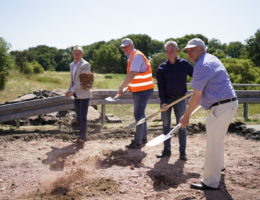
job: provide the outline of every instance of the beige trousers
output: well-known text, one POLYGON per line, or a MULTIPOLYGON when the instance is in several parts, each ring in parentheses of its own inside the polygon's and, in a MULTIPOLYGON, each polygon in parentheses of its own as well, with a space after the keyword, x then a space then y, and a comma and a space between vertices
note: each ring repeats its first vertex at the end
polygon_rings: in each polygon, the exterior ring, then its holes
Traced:
POLYGON ((227 132, 229 125, 234 117, 238 107, 238 101, 231 102, 212 107, 210 112, 206 120, 207 143, 206 148, 206 154, 204 166, 203 183, 210 187, 217 188, 219 184, 221 176, 221 170, 224 165, 224 136, 227 132))

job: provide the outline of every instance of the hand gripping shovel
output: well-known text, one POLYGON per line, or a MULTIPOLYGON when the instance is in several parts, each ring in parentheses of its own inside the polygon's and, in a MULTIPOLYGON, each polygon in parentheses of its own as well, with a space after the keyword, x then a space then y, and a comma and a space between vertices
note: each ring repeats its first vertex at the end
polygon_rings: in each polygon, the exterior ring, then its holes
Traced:
MULTIPOLYGON (((151 146, 155 146, 162 143, 166 140, 172 137, 173 135, 174 137, 174 133, 175 133, 181 128, 181 124, 179 124, 181 123, 177 124, 177 126, 176 126, 166 135, 162 134, 156 137, 147 143, 146 146, 153 147, 151 146)), ((202 106, 198 106, 192 113, 191 116, 195 114, 201 107, 202 106)))
MULTIPOLYGON (((118 94, 117 95, 113 97, 109 97, 105 98, 105 100, 110 102, 114 102, 118 101, 120 96, 122 95, 118 94)), ((129 87, 125 87, 123 90, 124 93, 128 88, 129 87)))
MULTIPOLYGON (((162 112, 164 111, 161 109, 156 112, 145 118, 143 118, 140 120, 136 122, 131 123, 128 127, 129 129, 132 128, 133 128, 151 119, 162 112)), ((168 105, 167 104, 167 108, 169 108, 183 100, 191 96, 193 94, 192 92, 188 94, 175 101, 168 105)))

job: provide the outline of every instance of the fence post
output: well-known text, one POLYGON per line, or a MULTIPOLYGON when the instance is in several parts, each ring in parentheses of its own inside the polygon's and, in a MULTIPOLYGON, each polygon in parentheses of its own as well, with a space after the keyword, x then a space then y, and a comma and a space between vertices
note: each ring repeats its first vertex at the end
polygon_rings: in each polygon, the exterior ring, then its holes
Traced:
POLYGON ((248 120, 248 103, 244 103, 244 119, 247 120, 248 120))
POLYGON ((105 121, 105 115, 106 109, 105 104, 101 104, 101 124, 104 125, 105 121))

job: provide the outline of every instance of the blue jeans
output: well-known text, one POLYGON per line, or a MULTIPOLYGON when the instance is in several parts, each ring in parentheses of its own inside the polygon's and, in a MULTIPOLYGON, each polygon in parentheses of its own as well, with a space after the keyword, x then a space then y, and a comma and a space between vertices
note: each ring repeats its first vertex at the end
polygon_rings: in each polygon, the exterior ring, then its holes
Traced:
MULTIPOLYGON (((163 134, 165 134, 165 135, 170 132, 171 128, 171 114, 173 108, 175 114, 176 120, 176 124, 180 123, 179 122, 180 117, 183 115, 186 109, 186 102, 187 101, 183 100, 167 110, 168 111, 162 112, 162 114, 161 115, 163 123, 163 134)), ((186 154, 185 149, 186 151, 186 128, 180 128, 179 131, 178 135, 179 143, 179 150, 180 154, 184 155, 186 154)), ((164 141, 164 150, 168 150, 171 151, 171 139, 167 139, 169 140, 164 141)), ((178 99, 178 98, 174 99, 171 99, 171 100, 167 102, 170 103, 178 99)))
POLYGON ((80 127, 80 139, 85 140, 86 140, 86 136, 87 122, 87 116, 89 103, 89 99, 74 99, 74 104, 75 108, 76 116, 77 121, 80 127))
MULTIPOLYGON (((140 119, 145 118, 145 110, 147 103, 148 99, 151 95, 153 92, 152 88, 151 90, 147 90, 139 92, 134 92, 132 93, 134 104, 134 115, 135 121, 139 121, 140 119)), ((142 140, 146 140, 147 138, 147 124, 146 122, 136 126, 135 141, 138 144, 142 144, 142 140)))

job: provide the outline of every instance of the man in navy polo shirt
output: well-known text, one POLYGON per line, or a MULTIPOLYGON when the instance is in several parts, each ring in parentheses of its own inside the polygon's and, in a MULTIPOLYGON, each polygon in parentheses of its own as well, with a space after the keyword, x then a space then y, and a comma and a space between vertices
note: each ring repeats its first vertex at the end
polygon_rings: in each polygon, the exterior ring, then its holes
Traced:
POLYGON ((205 43, 201 39, 195 38, 190 40, 185 48, 191 61, 195 63, 194 67, 193 78, 191 85, 194 91, 184 115, 180 120, 182 127, 184 127, 188 124, 190 115, 199 103, 206 109, 210 109, 210 112, 206 120, 207 144, 203 178, 202 182, 195 184, 191 184, 191 188, 202 190, 213 190, 218 189, 221 176, 221 170, 223 166, 224 154, 224 136, 228 129, 228 127, 238 108, 238 103, 236 95, 231 83, 229 76, 224 66, 220 60, 213 55, 206 53, 205 43))
MULTIPOLYGON (((159 95, 162 109, 164 109, 164 112, 162 112, 163 129, 163 133, 166 134, 170 131, 171 127, 171 117, 172 107, 167 110, 166 106, 176 100, 184 96, 187 91, 186 80, 187 82, 187 75, 192 76, 193 71, 193 67, 187 60, 181 59, 177 57, 178 51, 178 44, 174 41, 169 41, 164 45, 165 49, 167 60, 161 64, 158 68, 156 76, 158 83, 159 95)), ((180 151, 179 159, 187 161, 186 152, 186 127, 180 129, 178 134, 179 140, 179 153, 180 151)), ((173 106, 174 111, 176 119, 176 122, 178 125, 180 117, 184 114, 186 108, 186 104, 185 100, 184 100, 173 106)), ((169 139, 164 142, 164 148, 161 154, 157 155, 157 159, 171 155, 171 139, 169 139)))

